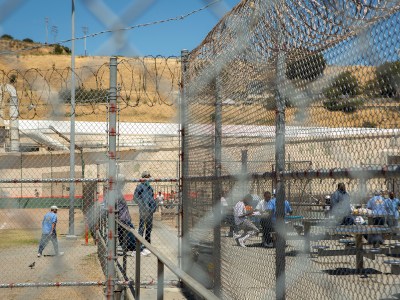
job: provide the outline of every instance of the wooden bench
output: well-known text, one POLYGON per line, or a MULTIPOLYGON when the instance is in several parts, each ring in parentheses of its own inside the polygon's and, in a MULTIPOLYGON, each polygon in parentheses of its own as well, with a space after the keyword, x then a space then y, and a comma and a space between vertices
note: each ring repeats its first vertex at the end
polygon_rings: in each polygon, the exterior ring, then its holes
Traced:
POLYGON ((389 264, 391 267, 391 273, 395 275, 400 275, 400 260, 385 260, 384 262, 385 264, 389 264))

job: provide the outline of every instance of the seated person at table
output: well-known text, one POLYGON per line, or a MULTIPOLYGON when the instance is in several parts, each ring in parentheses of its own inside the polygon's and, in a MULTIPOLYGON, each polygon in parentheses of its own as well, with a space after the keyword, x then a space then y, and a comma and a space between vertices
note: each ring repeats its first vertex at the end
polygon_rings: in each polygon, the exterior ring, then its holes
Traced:
POLYGON ((396 199, 395 196, 394 192, 389 192, 389 197, 385 199, 385 203, 386 209, 388 213, 388 218, 387 222, 390 227, 397 227, 398 225, 399 212, 398 210, 400 205, 400 201, 397 197, 396 199))
POLYGON ((331 206, 331 210, 330 214, 335 218, 336 218, 340 225, 354 225, 354 220, 351 214, 350 195, 347 193, 345 185, 343 182, 338 184, 337 189, 331 196, 330 200, 331 206))
MULTIPOLYGON (((273 242, 271 234, 276 223, 276 198, 271 198, 271 194, 268 190, 264 194, 264 200, 260 201, 256 208, 259 211, 263 214, 269 211, 269 214, 263 216, 260 223, 261 225, 263 234, 262 239, 262 246, 268 248, 273 247, 273 242)), ((285 199, 285 215, 292 214, 292 210, 289 201, 285 199)))
POLYGON ((251 204, 253 197, 248 193, 244 198, 235 205, 233 210, 234 212, 234 218, 235 224, 238 230, 243 230, 243 234, 236 236, 234 233, 234 238, 237 244, 242 247, 246 247, 245 242, 248 238, 258 234, 259 230, 248 218, 249 216, 253 215, 254 211, 251 206, 251 204))
MULTIPOLYGON (((373 210, 372 211, 373 216, 374 214, 373 220, 373 224, 368 224, 371 225, 385 225, 385 221, 387 214, 386 206, 385 203, 384 199, 379 191, 376 191, 373 197, 368 201, 367 205, 367 209, 373 210)), ((376 247, 384 243, 383 235, 381 234, 369 234, 367 239, 369 244, 373 244, 376 247)))

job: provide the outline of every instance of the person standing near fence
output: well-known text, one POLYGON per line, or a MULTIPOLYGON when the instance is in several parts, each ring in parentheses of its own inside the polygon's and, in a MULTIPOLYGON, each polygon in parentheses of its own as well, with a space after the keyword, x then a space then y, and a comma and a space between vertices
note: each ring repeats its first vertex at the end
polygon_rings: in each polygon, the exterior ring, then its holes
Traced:
POLYGON ((157 208, 156 202, 154 198, 154 193, 153 189, 150 184, 149 178, 152 177, 148 171, 144 171, 141 176, 144 180, 144 182, 141 182, 136 188, 134 192, 134 202, 138 204, 140 217, 139 220, 139 234, 143 236, 144 231, 145 233, 145 237, 146 241, 151 242, 151 235, 153 223, 153 215, 157 208))
POLYGON ((337 190, 332 194, 330 198, 331 208, 331 215, 342 225, 354 225, 354 220, 351 214, 350 194, 346 191, 346 187, 344 183, 340 182, 337 187, 337 190))
MULTIPOLYGON (((117 174, 117 187, 116 185, 117 192, 117 217, 119 221, 128 227, 134 229, 134 224, 133 226, 132 221, 128 206, 123 194, 123 190, 125 185, 125 176, 122 174, 117 174)), ((127 251, 132 251, 132 256, 136 255, 135 254, 136 248, 136 239, 133 233, 118 225, 118 239, 120 243, 124 253, 127 251)), ((142 246, 140 250, 141 250, 141 255, 146 256, 150 254, 150 252, 142 246)))
POLYGON ((234 238, 237 244, 242 247, 246 247, 245 242, 249 238, 258 234, 259 230, 248 218, 249 216, 253 215, 253 210, 251 204, 253 199, 252 195, 248 194, 240 201, 234 206, 234 216, 235 224, 238 230, 243 230, 243 233, 240 235, 234 235, 234 238), (247 211, 246 206, 250 208, 247 211))
POLYGON ((156 199, 160 214, 161 212, 162 214, 164 203, 164 196, 161 191, 159 191, 157 196, 156 199))
POLYGON ((389 197, 385 199, 385 203, 388 213, 388 225, 391 227, 396 227, 398 226, 399 212, 398 210, 400 206, 400 201, 397 197, 396 199, 394 192, 389 192, 389 197))
POLYGON ((58 207, 56 206, 51 206, 51 208, 50 212, 46 213, 43 219, 42 224, 42 234, 40 242, 37 256, 40 257, 42 256, 42 252, 50 240, 51 241, 53 245, 55 254, 56 256, 60 256, 64 254, 63 252, 59 252, 57 236, 56 230, 57 220, 57 215, 58 207))

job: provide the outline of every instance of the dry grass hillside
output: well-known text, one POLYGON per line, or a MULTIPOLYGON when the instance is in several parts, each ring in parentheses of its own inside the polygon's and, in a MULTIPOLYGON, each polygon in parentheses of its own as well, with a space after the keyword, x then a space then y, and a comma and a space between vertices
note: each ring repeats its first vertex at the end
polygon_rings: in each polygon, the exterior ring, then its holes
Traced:
MULTIPOLYGON (((119 58, 118 77, 118 82, 120 86, 120 100, 119 120, 130 122, 177 122, 178 108, 175 100, 180 78, 180 65, 179 60, 167 60, 163 58, 145 58, 139 59, 119 58)), ((51 103, 51 96, 49 90, 57 92, 64 87, 70 78, 71 55, 54 55, 52 46, 47 46, 43 46, 29 51, 22 51, 17 55, 0 55, 0 70, 3 75, 3 82, 18 70, 18 76, 15 85, 18 91, 26 91, 19 94, 20 100, 20 115, 22 119, 49 119, 54 118, 68 120, 70 113, 69 105, 62 103, 51 103), (26 109, 31 103, 35 104, 35 110, 26 109)), ((329 126, 333 127, 348 126, 361 127, 369 124, 378 127, 398 128, 400 124, 399 109, 399 103, 380 99, 371 99, 366 97, 364 108, 353 113, 331 112, 327 110, 319 104, 314 104, 300 114, 298 109, 292 108, 287 108, 287 121, 291 124, 304 124, 308 126, 329 126)), ((75 60, 75 66, 80 84, 87 89, 104 89, 106 96, 106 90, 109 84, 109 57, 86 57, 78 56, 75 60)), ((235 114, 224 113, 224 123, 237 124, 249 124, 270 125, 274 123, 274 110, 264 105, 242 105, 235 114)), ((105 103, 77 103, 76 120, 99 121, 107 121, 107 107, 105 103)), ((374 78, 374 67, 355 66, 349 67, 341 67, 329 66, 325 71, 325 75, 338 74, 346 70, 351 71, 362 85, 374 78)), ((0 40, 0 49, 8 49, 12 51, 17 51, 30 46, 35 46, 30 43, 0 40)), ((199 117, 198 121, 210 122, 214 110, 213 106, 204 109, 203 104, 199 104, 206 117, 199 117)), ((3 114, 7 115, 7 105, 3 114)), ((224 108, 225 112, 231 108, 224 108)), ((196 110, 197 115, 201 110, 196 110)))

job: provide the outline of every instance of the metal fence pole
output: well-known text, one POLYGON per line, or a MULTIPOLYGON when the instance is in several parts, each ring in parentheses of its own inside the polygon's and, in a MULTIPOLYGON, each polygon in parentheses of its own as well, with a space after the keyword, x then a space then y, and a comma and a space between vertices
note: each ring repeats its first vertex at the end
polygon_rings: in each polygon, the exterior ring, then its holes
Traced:
POLYGON ((215 117, 214 150, 214 165, 215 169, 214 173, 216 180, 214 181, 213 209, 213 214, 215 222, 214 227, 214 242, 213 253, 214 275, 214 294, 219 297, 221 293, 221 200, 221 186, 220 182, 221 170, 221 158, 222 136, 222 100, 219 94, 218 74, 214 82, 215 92, 215 117))
POLYGON ((108 175, 109 180, 108 187, 109 194, 107 206, 108 205, 107 211, 108 213, 108 226, 107 257, 107 268, 106 281, 107 279, 106 295, 107 299, 114 299, 114 290, 116 277, 115 263, 116 255, 115 251, 116 245, 116 233, 115 210, 115 205, 117 196, 116 183, 116 173, 117 169, 116 158, 116 146, 117 128, 116 124, 117 98, 117 57, 110 57, 110 78, 109 101, 109 122, 108 131, 109 147, 108 160, 109 158, 108 175))
MULTIPOLYGON (((72 30, 71 49, 71 105, 70 128, 70 178, 73 179, 75 178, 75 57, 74 46, 75 24, 75 0, 72 0, 72 6, 71 21, 72 25, 71 32, 72 30)), ((75 184, 72 180, 70 184, 69 199, 69 229, 68 238, 75 238, 74 233, 74 211, 75 189, 75 184)))
POLYGON ((187 117, 186 113, 187 105, 187 100, 185 91, 186 73, 188 66, 188 62, 189 54, 188 50, 182 50, 181 55, 181 70, 182 74, 181 78, 181 105, 180 109, 181 125, 181 150, 182 172, 181 182, 182 186, 182 209, 183 213, 182 226, 182 247, 181 251, 182 267, 185 272, 188 272, 190 255, 189 236, 189 219, 190 206, 191 204, 188 198, 189 192, 189 183, 184 180, 189 176, 188 155, 187 126, 187 117))
MULTIPOLYGON (((276 141, 275 145, 276 183, 276 223, 275 225, 277 229, 284 229, 284 221, 285 209, 284 205, 285 199, 285 183, 282 174, 285 170, 285 100, 283 96, 283 92, 285 76, 285 53, 278 48, 278 57, 276 67, 276 112, 275 127, 276 141)), ((286 240, 284 230, 279 230, 279 234, 277 234, 276 245, 276 299, 280 300, 284 300, 286 296, 285 284, 285 248, 286 240)), ((278 36, 278 47, 282 48, 282 35, 279 31, 278 36)))

